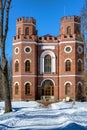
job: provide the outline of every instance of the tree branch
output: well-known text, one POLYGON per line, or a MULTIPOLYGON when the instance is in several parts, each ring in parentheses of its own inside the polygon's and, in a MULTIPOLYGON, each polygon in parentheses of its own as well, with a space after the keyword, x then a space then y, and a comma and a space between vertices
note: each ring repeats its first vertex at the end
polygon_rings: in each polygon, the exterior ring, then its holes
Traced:
POLYGON ((11 1, 12 0, 8 0, 7 2, 6 13, 6 17, 5 30, 4 35, 4 39, 6 39, 8 30, 8 22, 9 12, 11 1))
POLYGON ((4 10, 6 5, 6 0, 4 0, 3 6, 4 10))

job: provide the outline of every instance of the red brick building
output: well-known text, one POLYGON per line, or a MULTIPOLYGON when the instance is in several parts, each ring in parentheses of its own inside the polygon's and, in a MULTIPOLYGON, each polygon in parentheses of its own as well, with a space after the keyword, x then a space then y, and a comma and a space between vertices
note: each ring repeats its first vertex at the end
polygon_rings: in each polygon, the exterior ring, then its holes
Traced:
POLYGON ((16 36, 14 36, 13 41, 13 100, 30 100, 41 99, 41 98, 45 99, 45 98, 61 100, 66 98, 69 97, 72 99, 76 98, 78 100, 82 98, 84 90, 83 86, 83 79, 84 57, 84 47, 83 36, 81 35, 80 28, 80 21, 81 23, 80 17, 76 16, 71 16, 73 17, 68 16, 70 17, 65 17, 61 18, 60 27, 60 32, 59 36, 53 36, 48 34, 44 36, 40 37, 38 36, 36 28, 36 20, 33 18, 27 19, 29 18, 21 18, 17 19, 16 24, 16 36))

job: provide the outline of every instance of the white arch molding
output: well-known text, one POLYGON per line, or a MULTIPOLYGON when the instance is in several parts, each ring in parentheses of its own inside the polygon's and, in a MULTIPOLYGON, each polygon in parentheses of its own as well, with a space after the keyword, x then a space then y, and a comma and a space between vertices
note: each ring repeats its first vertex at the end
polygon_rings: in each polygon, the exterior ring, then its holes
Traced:
POLYGON ((52 82, 55 87, 55 83, 53 79, 47 78, 41 81, 41 87, 43 83, 43 82, 47 80, 53 81, 52 82))
POLYGON ((66 81, 64 84, 64 87, 68 82, 71 86, 73 84, 69 81, 66 81))
POLYGON ((50 55, 52 59, 51 69, 51 73, 55 73, 56 69, 56 58, 54 52, 50 51, 51 50, 47 50, 43 52, 40 57, 40 74, 44 73, 44 58, 46 55, 50 55))

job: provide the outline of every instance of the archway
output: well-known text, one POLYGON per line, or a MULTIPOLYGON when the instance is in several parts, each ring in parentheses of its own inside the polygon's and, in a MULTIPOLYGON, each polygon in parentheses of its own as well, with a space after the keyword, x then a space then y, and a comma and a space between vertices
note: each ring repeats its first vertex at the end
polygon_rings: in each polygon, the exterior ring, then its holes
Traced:
POLYGON ((54 96, 54 85, 52 81, 47 79, 48 80, 45 80, 42 84, 42 95, 45 96, 54 96))

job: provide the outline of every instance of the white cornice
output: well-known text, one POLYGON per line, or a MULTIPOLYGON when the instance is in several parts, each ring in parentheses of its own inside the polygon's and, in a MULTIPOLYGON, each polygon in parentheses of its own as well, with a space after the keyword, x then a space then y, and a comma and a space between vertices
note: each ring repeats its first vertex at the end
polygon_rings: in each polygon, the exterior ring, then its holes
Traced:
POLYGON ((60 43, 56 42, 50 43, 45 42, 47 43, 42 42, 44 43, 36 43, 39 45, 58 45, 60 43))
POLYGON ((80 23, 78 22, 63 22, 60 24, 72 24, 70 23, 75 24, 79 24, 80 26, 80 23))
POLYGON ((37 77, 37 75, 13 75, 13 77, 37 77))
POLYGON ((66 77, 84 77, 84 75, 58 75, 60 76, 56 75, 47 75, 49 76, 43 75, 13 75, 13 77, 57 77, 61 78, 66 77))
POLYGON ((32 25, 36 27, 36 25, 32 23, 16 23, 18 24, 15 26, 22 25, 24 24, 25 25, 32 25))
POLYGON ((36 44, 37 46, 37 42, 31 41, 32 42, 26 41, 23 41, 19 42, 15 42, 14 41, 13 46, 15 45, 22 44, 36 44))
POLYGON ((62 41, 58 43, 61 44, 65 44, 68 43, 66 44, 70 43, 69 44, 73 43, 77 43, 84 44, 84 42, 76 40, 72 41, 62 41))

